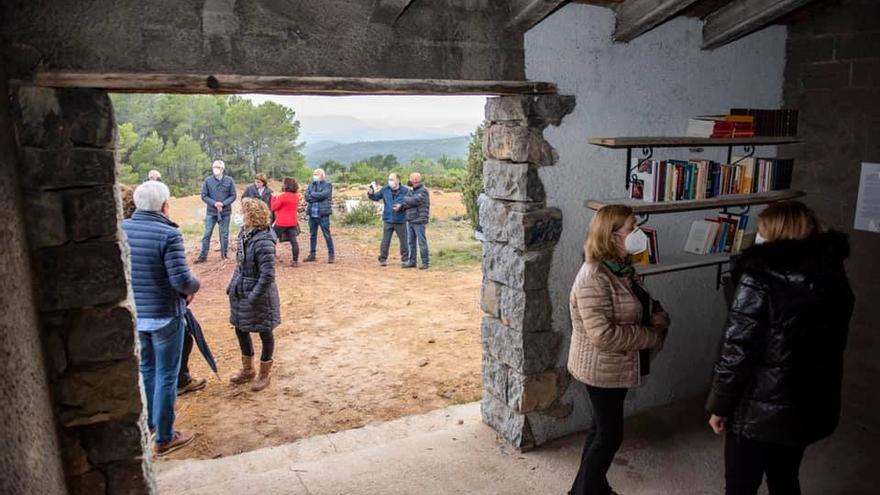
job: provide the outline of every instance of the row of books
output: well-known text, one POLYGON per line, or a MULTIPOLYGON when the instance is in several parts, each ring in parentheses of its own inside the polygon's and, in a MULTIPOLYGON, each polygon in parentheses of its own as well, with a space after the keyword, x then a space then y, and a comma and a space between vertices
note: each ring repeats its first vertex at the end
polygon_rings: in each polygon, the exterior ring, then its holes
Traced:
POLYGON ((685 252, 701 255, 717 253, 738 253, 750 246, 754 243, 756 231, 747 232, 749 219, 748 215, 722 214, 717 217, 693 222, 684 247, 685 252))
POLYGON ((686 135, 690 137, 717 138, 744 138, 756 136, 755 129, 754 117, 747 115, 714 115, 689 118, 686 135))
POLYGON ((794 109, 761 109, 733 108, 725 115, 712 115, 693 117, 688 120, 686 135, 690 137, 717 138, 780 137, 797 136, 798 125, 798 111, 794 109))
POLYGON ((740 158, 734 157, 733 164, 723 164, 707 160, 646 160, 634 158, 632 165, 634 169, 630 191, 630 198, 655 202, 705 199, 727 195, 759 193, 790 188, 793 169, 793 159, 761 158, 740 158))
POLYGON ((730 110, 729 114, 733 116, 753 116, 754 122, 755 136, 790 137, 797 136, 798 128, 798 110, 794 109, 762 109, 734 108, 730 110))

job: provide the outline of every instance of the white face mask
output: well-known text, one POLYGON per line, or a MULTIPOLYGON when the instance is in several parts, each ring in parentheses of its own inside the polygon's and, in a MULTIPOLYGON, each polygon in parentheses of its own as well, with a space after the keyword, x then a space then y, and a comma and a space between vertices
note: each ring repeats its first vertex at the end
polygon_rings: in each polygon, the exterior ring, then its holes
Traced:
POLYGON ((398 183, 392 180, 389 180, 388 182, 388 186, 393 189, 397 189, 399 187, 398 183))
POLYGON ((313 181, 316 182, 322 182, 323 179, 319 176, 317 175, 313 175, 313 181))
POLYGON ((241 227, 244 225, 244 219, 242 215, 240 214, 235 214, 233 217, 233 221, 236 226, 241 227))
POLYGON ((214 168, 216 169, 213 169, 213 173, 216 178, 221 178, 223 174, 223 170, 218 168, 214 168))
POLYGON ((625 248, 628 254, 633 255, 640 253, 648 249, 648 243, 649 241, 647 235, 640 229, 637 226, 631 233, 626 236, 625 241, 625 248))
POLYGON ((759 233, 756 234, 755 243, 756 245, 764 243, 768 241, 759 233))

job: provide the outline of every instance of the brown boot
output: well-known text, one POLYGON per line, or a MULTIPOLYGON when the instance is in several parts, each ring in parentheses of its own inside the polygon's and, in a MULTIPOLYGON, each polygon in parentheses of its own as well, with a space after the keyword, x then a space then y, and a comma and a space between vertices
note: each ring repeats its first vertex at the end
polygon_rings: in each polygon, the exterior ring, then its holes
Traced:
POLYGON ((160 457, 171 453, 189 444, 194 439, 195 435, 194 433, 183 431, 174 431, 172 439, 164 443, 156 443, 153 448, 153 451, 155 455, 160 457))
POLYGON ((274 361, 260 361, 260 366, 259 375, 256 380, 251 387, 251 391, 256 392, 260 391, 264 389, 269 386, 270 380, 270 372, 273 362, 274 361))
POLYGON ((230 384, 237 385, 249 382, 254 379, 256 375, 253 364, 254 360, 254 356, 247 356, 241 355, 242 369, 230 378, 230 384))

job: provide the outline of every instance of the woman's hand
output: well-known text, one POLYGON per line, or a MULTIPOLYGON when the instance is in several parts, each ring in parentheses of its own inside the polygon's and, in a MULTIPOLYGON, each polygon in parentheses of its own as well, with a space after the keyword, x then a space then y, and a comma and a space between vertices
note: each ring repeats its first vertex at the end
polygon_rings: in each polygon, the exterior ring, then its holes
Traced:
POLYGON ((709 420, 709 425, 713 430, 715 434, 720 435, 726 431, 726 418, 717 416, 713 414, 709 420))
POLYGON ((669 328, 671 321, 669 314, 664 311, 659 311, 652 314, 650 322, 651 326, 660 329, 665 330, 669 328))

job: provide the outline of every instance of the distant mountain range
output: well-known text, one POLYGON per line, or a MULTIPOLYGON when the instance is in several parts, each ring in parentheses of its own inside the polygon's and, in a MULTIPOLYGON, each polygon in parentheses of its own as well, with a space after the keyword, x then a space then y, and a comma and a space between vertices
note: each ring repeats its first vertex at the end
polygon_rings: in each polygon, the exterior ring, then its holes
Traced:
POLYGON ((350 143, 341 143, 333 141, 318 141, 306 144, 302 151, 308 165, 315 167, 328 160, 333 160, 346 164, 377 155, 394 154, 400 163, 407 163, 414 158, 420 157, 436 160, 444 156, 452 158, 466 158, 468 144, 470 140, 469 135, 449 138, 370 141, 350 143))

